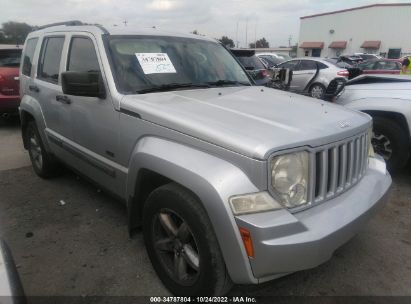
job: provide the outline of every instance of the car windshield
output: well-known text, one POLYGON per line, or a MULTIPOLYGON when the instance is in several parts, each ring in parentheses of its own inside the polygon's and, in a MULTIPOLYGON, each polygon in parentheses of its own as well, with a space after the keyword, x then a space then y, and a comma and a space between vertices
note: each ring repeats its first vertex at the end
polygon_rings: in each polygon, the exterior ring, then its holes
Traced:
POLYGON ((19 67, 20 63, 21 53, 23 51, 16 49, 17 50, 11 49, 13 50, 7 49, 9 50, 0 50, 0 67, 19 67))
POLYGON ((153 36, 111 36, 108 41, 108 50, 111 55, 113 69, 115 73, 116 83, 118 90, 125 94, 145 93, 157 91, 163 91, 179 89, 202 88, 217 86, 230 86, 251 85, 250 81, 245 72, 229 52, 222 46, 216 42, 192 38, 153 36))

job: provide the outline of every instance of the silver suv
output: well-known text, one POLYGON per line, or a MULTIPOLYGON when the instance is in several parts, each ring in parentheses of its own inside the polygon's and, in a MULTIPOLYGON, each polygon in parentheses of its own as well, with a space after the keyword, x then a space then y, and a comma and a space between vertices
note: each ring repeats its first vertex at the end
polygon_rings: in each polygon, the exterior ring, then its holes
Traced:
POLYGON ((171 292, 178 295, 225 294, 233 284, 257 284, 300 270, 314 267, 328 260, 336 248, 348 241, 360 228, 373 209, 382 202, 391 183, 384 161, 369 150, 371 119, 368 115, 335 105, 314 101, 306 97, 253 85, 246 72, 223 46, 213 40, 196 35, 172 34, 154 29, 109 28, 73 22, 41 29, 30 34, 25 42, 20 78, 22 100, 20 108, 24 146, 28 149, 34 170, 41 177, 47 178, 59 173, 59 163, 67 165, 95 182, 126 204, 130 231, 142 225, 148 255, 160 279, 171 292))

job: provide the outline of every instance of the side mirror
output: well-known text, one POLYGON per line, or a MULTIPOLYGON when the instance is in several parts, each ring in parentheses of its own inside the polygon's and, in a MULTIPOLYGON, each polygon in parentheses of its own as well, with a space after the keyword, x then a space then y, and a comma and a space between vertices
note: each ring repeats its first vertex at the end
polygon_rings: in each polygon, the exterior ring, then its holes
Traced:
POLYGON ((103 99, 106 97, 106 93, 102 77, 100 72, 84 72, 66 71, 61 74, 62 78, 62 89, 64 94, 76 96, 95 97, 103 99))

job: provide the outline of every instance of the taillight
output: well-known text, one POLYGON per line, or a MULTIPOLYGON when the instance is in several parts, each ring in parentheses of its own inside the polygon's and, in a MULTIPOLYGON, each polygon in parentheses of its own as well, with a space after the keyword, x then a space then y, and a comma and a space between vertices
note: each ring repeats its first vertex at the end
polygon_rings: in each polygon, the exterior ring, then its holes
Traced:
POLYGON ((265 77, 269 77, 269 74, 268 70, 262 70, 261 73, 262 76, 265 77))
POLYGON ((338 72, 337 73, 338 76, 347 77, 349 76, 349 72, 347 70, 343 70, 338 72))

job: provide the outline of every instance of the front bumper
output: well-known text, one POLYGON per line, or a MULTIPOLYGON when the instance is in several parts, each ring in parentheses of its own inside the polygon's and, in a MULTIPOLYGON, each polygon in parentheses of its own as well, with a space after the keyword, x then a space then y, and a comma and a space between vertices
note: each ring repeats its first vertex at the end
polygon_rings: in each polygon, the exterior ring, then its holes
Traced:
POLYGON ((372 157, 367 173, 357 185, 339 196, 324 203, 301 212, 292 214, 285 209, 264 213, 240 216, 236 217, 237 226, 250 230, 254 247, 254 258, 249 258, 253 274, 259 283, 297 271, 315 267, 328 260, 336 249, 345 243, 357 233, 376 208, 384 202, 391 183, 391 176, 386 172, 384 162, 372 157))
POLYGON ((0 94, 0 113, 11 113, 18 112, 18 108, 20 104, 20 96, 10 95, 4 95, 0 94))

